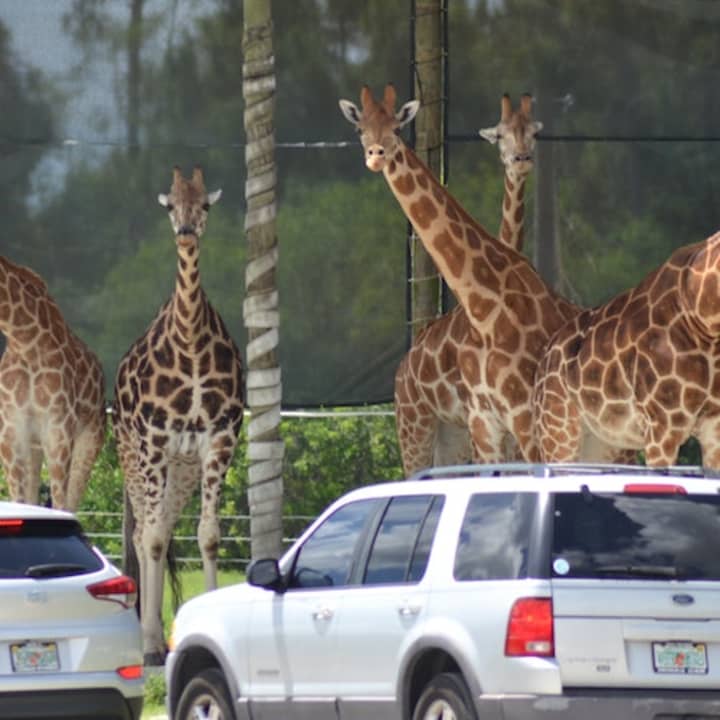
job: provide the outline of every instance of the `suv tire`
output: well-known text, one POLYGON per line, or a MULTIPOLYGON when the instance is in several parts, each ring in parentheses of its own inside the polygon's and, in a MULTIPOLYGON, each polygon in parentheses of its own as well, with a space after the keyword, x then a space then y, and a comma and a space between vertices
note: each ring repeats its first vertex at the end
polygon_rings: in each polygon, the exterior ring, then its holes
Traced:
POLYGON ((177 720, 197 720, 201 718, 213 718, 217 720, 234 720, 235 716, 231 706, 229 693, 222 672, 216 668, 211 668, 203 671, 190 680, 180 698, 176 715, 177 720))
POLYGON ((413 720, 476 720, 469 691, 461 675, 456 673, 443 673, 434 677, 423 690, 413 713, 413 720))

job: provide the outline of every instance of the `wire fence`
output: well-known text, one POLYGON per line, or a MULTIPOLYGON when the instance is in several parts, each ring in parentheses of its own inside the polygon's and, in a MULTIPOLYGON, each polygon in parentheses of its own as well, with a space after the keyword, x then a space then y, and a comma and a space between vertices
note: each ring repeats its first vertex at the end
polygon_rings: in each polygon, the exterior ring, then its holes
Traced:
MULTIPOLYGON (((250 515, 223 515, 219 518, 221 530, 221 537, 218 555, 218 569, 244 570, 250 561, 250 515)), ((121 561, 123 536, 122 532, 123 514, 119 512, 80 511, 76 513, 82 524, 86 535, 111 561, 117 564, 121 561)), ((177 562, 184 566, 192 568, 201 566, 202 562, 196 535, 194 531, 199 521, 199 515, 181 515, 173 535, 177 562)), ((309 523, 314 520, 314 516, 290 515, 283 517, 283 548, 289 547, 309 523)))

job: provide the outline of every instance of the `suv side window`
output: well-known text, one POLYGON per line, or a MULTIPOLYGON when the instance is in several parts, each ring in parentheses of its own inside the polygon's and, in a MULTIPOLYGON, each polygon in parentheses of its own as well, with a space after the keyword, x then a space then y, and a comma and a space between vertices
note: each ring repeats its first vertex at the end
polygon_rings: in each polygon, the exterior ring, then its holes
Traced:
POLYGON ((324 521, 303 544, 295 560, 289 588, 339 587, 347 584, 352 570, 358 542, 364 534, 369 519, 378 505, 378 500, 370 499, 350 503, 340 508, 324 521))
POLYGON ((460 532, 454 567, 454 578, 459 581, 496 580, 519 579, 527 576, 530 533, 537 503, 537 493, 488 493, 473 495, 470 499, 460 532))
POLYGON ((424 573, 443 501, 442 497, 424 496, 403 496, 393 498, 386 509, 373 543, 363 581, 365 585, 394 583, 417 582, 421 579, 424 573))

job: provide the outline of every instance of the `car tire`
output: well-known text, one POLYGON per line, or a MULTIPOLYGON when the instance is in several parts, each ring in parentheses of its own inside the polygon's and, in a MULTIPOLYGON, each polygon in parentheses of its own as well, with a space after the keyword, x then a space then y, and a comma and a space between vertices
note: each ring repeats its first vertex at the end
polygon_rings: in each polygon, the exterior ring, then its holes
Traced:
POLYGON ((206 718, 213 718, 213 720, 234 720, 235 716, 233 711, 229 692, 222 673, 218 668, 212 668, 203 671, 191 679, 180 696, 176 712, 174 716, 175 720, 200 720, 206 718))
POLYGON ((423 690, 413 712, 413 720, 475 720, 475 715, 470 694, 462 676, 456 673, 443 673, 434 677, 423 690))

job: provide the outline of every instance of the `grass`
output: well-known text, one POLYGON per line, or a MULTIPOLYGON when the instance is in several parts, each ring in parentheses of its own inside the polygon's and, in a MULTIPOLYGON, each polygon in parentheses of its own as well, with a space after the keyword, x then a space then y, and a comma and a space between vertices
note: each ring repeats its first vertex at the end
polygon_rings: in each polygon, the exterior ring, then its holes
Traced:
MULTIPOLYGON (((141 720, 149 720, 155 717, 161 717, 165 715, 164 699, 165 695, 164 677, 161 671, 154 671, 146 675, 145 690, 145 701, 141 720)), ((181 570, 180 579, 182 591, 182 601, 186 601, 206 591, 202 570, 181 570)), ((169 633, 174 615, 172 594, 169 585, 166 580, 163 601, 163 609, 162 614, 166 637, 169 633)), ((218 586, 223 587, 244 581, 244 573, 237 571, 220 571, 218 573, 218 586)))

